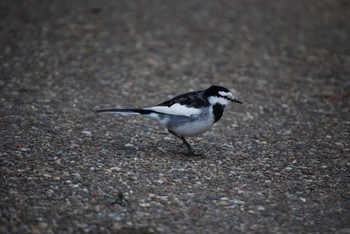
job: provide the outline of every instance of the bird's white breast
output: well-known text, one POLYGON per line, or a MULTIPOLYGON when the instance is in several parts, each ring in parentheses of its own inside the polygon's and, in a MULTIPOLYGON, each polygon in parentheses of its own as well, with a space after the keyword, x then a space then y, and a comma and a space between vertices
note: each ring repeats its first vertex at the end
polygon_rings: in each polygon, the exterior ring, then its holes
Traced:
POLYGON ((181 125, 171 129, 171 130, 180 135, 186 137, 190 137, 199 135, 205 132, 211 128, 213 126, 214 122, 215 121, 205 120, 203 121, 197 121, 189 122, 185 124, 181 125))
POLYGON ((214 122, 213 112, 211 107, 200 109, 199 110, 199 114, 191 117, 179 117, 179 119, 169 119, 168 125, 167 127, 171 130, 180 135, 186 137, 196 136, 203 133, 208 130, 213 126, 214 122))

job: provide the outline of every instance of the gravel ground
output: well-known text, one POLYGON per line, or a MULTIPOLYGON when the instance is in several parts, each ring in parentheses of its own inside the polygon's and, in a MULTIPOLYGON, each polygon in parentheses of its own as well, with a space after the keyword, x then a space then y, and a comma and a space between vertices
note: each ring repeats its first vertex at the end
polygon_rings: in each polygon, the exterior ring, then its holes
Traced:
POLYGON ((350 2, 346 0, 272 1, 246 0, 226 1, 119 1, 107 0, 99 1, 71 0, 49 1, 32 0, 28 1, 0 1, 0 108, 0 146, 1 172, 0 233, 273 233, 350 233, 350 116, 350 29, 349 24, 350 2), (180 93, 208 88, 212 83, 236 90, 244 105, 232 105, 211 131, 189 140, 202 156, 188 156, 179 141, 149 119, 108 115, 94 115, 93 110, 108 107, 141 107, 156 104, 180 93))

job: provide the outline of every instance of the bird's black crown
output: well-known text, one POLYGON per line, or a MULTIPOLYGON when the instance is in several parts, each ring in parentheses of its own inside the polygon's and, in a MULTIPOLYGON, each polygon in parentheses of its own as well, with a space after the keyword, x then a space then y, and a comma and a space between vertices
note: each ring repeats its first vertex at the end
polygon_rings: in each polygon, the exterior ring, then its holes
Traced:
POLYGON ((220 91, 226 92, 229 92, 229 90, 221 86, 211 86, 211 87, 205 90, 204 91, 207 96, 222 96, 220 95, 219 94, 220 91))

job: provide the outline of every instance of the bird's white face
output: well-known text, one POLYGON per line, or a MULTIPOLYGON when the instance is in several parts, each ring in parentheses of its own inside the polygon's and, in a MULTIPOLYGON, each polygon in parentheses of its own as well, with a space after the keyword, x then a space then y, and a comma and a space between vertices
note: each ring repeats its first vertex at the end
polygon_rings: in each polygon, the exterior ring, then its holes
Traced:
POLYGON ((235 100, 235 98, 231 92, 229 92, 219 91, 219 95, 220 95, 225 98, 231 101, 235 100))
POLYGON ((214 96, 210 96, 208 100, 211 103, 209 104, 216 105, 214 104, 218 103, 224 106, 228 106, 230 102, 235 100, 235 99, 231 92, 219 91, 217 95, 214 96))

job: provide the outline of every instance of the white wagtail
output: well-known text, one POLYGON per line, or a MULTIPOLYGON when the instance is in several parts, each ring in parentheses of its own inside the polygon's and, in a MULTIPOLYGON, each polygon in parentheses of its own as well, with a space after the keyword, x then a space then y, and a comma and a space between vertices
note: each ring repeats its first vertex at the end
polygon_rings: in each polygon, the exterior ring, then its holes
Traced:
POLYGON ((169 132, 182 140, 190 152, 193 152, 191 145, 186 141, 185 137, 191 137, 196 136, 205 132, 211 128, 222 116, 225 108, 230 102, 243 103, 236 99, 228 89, 220 86, 212 86, 204 91, 198 91, 186 93, 175 97, 156 106, 137 109, 105 109, 95 111, 97 112, 101 112, 125 114, 138 114, 145 115, 158 120, 161 125, 167 128, 169 132))

